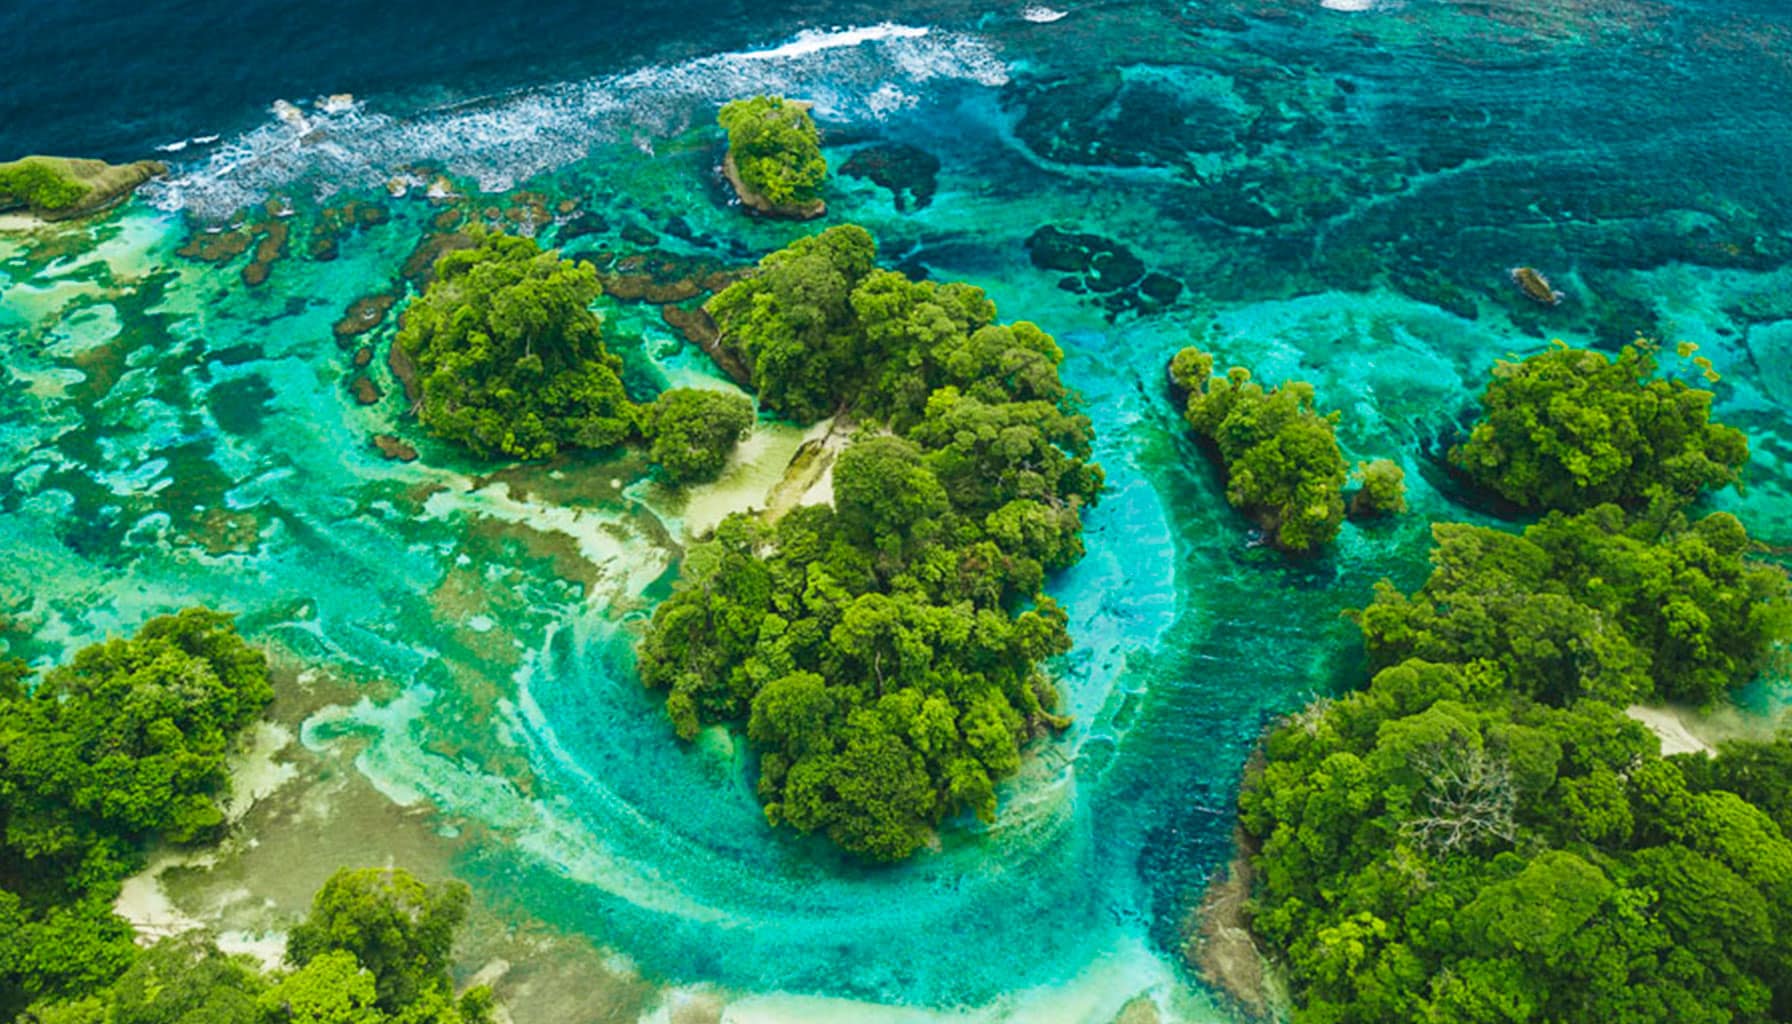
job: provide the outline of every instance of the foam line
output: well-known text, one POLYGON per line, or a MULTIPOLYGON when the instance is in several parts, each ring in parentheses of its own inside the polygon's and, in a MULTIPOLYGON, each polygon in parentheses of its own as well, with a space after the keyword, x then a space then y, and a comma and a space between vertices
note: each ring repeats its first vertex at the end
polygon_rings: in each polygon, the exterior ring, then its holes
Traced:
POLYGON ((646 143, 684 132, 730 98, 764 92, 796 95, 813 102, 820 117, 839 120, 876 120, 916 102, 921 94, 943 82, 967 82, 992 87, 1007 83, 1009 71, 988 43, 975 36, 927 27, 889 24, 824 31, 810 29, 777 47, 712 55, 679 63, 466 101, 405 116, 383 113, 368 102, 273 103, 270 121, 177 166, 142 193, 156 207, 218 222, 274 194, 326 196, 340 189, 378 190, 409 165, 428 162, 493 192, 584 158, 596 144, 632 140, 646 143))

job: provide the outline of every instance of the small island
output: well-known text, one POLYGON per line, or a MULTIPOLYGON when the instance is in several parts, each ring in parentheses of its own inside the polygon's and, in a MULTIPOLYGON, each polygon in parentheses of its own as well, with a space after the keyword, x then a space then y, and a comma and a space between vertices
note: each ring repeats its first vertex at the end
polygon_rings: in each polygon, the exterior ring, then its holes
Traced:
POLYGON ((829 170, 819 146, 819 134, 806 103, 773 96, 759 96, 730 102, 721 109, 717 119, 728 135, 728 150, 722 170, 744 206, 762 215, 781 219, 808 220, 823 216, 828 208, 820 193, 829 170))
POLYGON ((43 156, 28 156, 20 160, 0 164, 0 213, 23 212, 45 221, 72 220, 101 212, 123 201, 141 184, 166 171, 166 166, 156 161, 142 161, 116 166, 99 160, 43 156))
POLYGON ((860 430, 832 467, 832 504, 806 505, 772 518, 736 513, 686 556, 676 590, 656 611, 638 652, 642 681, 667 692, 666 711, 679 737, 689 740, 708 724, 741 725, 758 749, 758 793, 770 822, 823 834, 855 855, 897 861, 934 842, 941 822, 965 810, 995 820, 998 781, 1018 771, 1025 742, 1064 725, 1045 662, 1071 649, 1067 613, 1043 592, 1047 576, 1082 558, 1082 511, 1098 499, 1105 477, 1091 459, 1092 425, 1057 375, 1063 352, 1049 335, 1030 323, 998 324, 994 304, 973 285, 918 282, 876 266, 876 246, 867 231, 849 224, 803 239, 762 259, 756 273, 710 300, 722 345, 749 367, 763 407, 799 423, 851 420, 860 430))
MULTIPOLYGON (((1253 518, 1273 546, 1288 552, 1311 552, 1335 540, 1347 512, 1343 489, 1349 477, 1335 431, 1338 414, 1320 415, 1311 383, 1293 380, 1268 391, 1243 367, 1234 367, 1223 376, 1214 375, 1214 357, 1196 347, 1185 347, 1174 356, 1168 368, 1171 389, 1184 403, 1184 418, 1206 451, 1224 471, 1228 503, 1253 518)), ((1353 518, 1370 519, 1405 511, 1404 472, 1388 459, 1360 464, 1355 475, 1361 486, 1351 495, 1350 510, 1353 518)))

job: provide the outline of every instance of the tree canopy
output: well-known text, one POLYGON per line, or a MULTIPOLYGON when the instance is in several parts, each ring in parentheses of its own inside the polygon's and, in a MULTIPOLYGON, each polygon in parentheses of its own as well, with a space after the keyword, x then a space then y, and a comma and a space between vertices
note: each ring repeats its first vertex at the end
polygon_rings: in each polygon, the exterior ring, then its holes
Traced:
POLYGON ((420 420, 436 435, 464 445, 480 456, 550 457, 563 448, 606 448, 630 439, 633 433, 632 407, 618 373, 621 363, 602 345, 600 320, 589 307, 602 291, 593 266, 541 250, 535 240, 476 230, 477 246, 442 255, 427 290, 406 309, 397 341, 416 363, 421 379, 420 420))
POLYGON ((727 133, 730 153, 742 182, 756 194, 777 205, 804 204, 819 198, 829 170, 819 147, 819 133, 806 105, 780 97, 763 95, 731 101, 720 109, 718 120, 727 133))
POLYGON ((876 859, 898 860, 931 841, 939 822, 964 809, 992 821, 996 811, 995 783, 1017 769, 1025 740, 1062 722, 1051 711, 1057 697, 1041 663, 1069 649, 1065 615, 1042 591, 1046 576, 1081 557, 1081 510, 1097 500, 1104 477, 1090 460, 1091 428, 1056 375, 1061 353, 1050 337, 1031 324, 996 325, 994 305, 970 285, 917 283, 875 267, 875 245, 862 229, 844 226, 798 242, 762 261, 758 273, 711 300, 725 340, 747 358, 763 404, 802 422, 845 409, 862 428, 833 466, 833 506, 799 507, 774 522, 736 514, 687 555, 675 593, 658 608, 638 654, 643 681, 669 691, 666 708, 680 736, 693 737, 705 722, 745 722, 761 754, 759 792, 770 821, 825 834, 848 850, 876 859))
POLYGON ((1483 412, 1466 441, 1452 450, 1450 459, 1477 481, 1522 508, 1575 511, 1610 502, 1634 510, 1658 501, 1682 505, 1709 489, 1736 483, 1748 455, 1747 439, 1739 430, 1711 421, 1712 393, 1676 380, 1657 379, 1654 355, 1640 344, 1627 345, 1613 358, 1598 352, 1559 346, 1517 362, 1497 362, 1482 400, 1483 412))
POLYGON ((1555 512, 1519 535, 1465 524, 1434 525, 1433 573, 1421 589, 1407 597, 1385 583, 1359 616, 1372 667, 1387 667, 1412 657, 1451 662, 1487 661, 1499 667, 1512 686, 1534 697, 1563 703, 1585 696, 1620 704, 1653 698, 1707 704, 1756 673, 1792 627, 1783 571, 1749 560, 1754 546, 1739 520, 1719 512, 1690 524, 1677 514, 1666 521, 1627 520, 1621 509, 1607 504, 1572 517, 1555 512))
POLYGON ((1213 357, 1192 346, 1177 353, 1169 368, 1173 385, 1186 394, 1185 418, 1197 436, 1210 445, 1226 472, 1228 502, 1252 517, 1276 546, 1287 551, 1309 551, 1334 541, 1344 518, 1343 487, 1347 478, 1346 463, 1334 435, 1338 414, 1319 415, 1313 387, 1305 381, 1291 381, 1268 391, 1252 380, 1249 369, 1234 366, 1225 376, 1213 376, 1213 357))
POLYGON ((1454 1022, 1641 1021, 1762 1022, 1785 1020, 1792 1007, 1792 842, 1764 809, 1661 758, 1656 737, 1611 705, 1587 697, 1557 706, 1514 692, 1498 668, 1486 663, 1451 665, 1411 659, 1381 670, 1366 691, 1309 709, 1270 736, 1265 768, 1248 780, 1240 799, 1245 828, 1261 845, 1252 926, 1282 952, 1296 991, 1296 1022, 1450 1021, 1454 1022))
POLYGON ((133 636, 88 646, 30 687, 30 674, 17 661, 0 666, 0 1017, 8 1017, 31 998, 77 991, 108 981, 128 964, 133 952, 129 928, 110 911, 121 880, 136 868, 149 841, 187 842, 212 836, 224 821, 219 801, 228 793, 226 758, 233 737, 273 699, 264 656, 237 636, 229 616, 200 607, 146 622, 133 636))
POLYGON ((695 388, 676 388, 667 390, 642 411, 642 431, 650 441, 649 456, 673 483, 714 480, 725 464, 729 455, 755 422, 752 403, 739 393, 695 388))
MULTIPOLYGON (((1272 731, 1239 796, 1243 829, 1257 845, 1251 927, 1279 951, 1290 975, 1298 1024, 1409 1021, 1516 1024, 1573 1021, 1763 1022, 1792 1018, 1792 831, 1792 741, 1723 744, 1716 754, 1662 758, 1658 738, 1620 709, 1639 699, 1711 702, 1755 677, 1792 635, 1792 596, 1783 570, 1750 560, 1757 549, 1739 520, 1720 512, 1692 522, 1672 507, 1715 477, 1690 460, 1663 476, 1645 470, 1601 484, 1649 507, 1635 516, 1616 503, 1586 504, 1592 481, 1524 493, 1581 511, 1553 511, 1518 535, 1466 524, 1436 524, 1431 577, 1411 596, 1384 582, 1357 616, 1373 677, 1366 691, 1315 703, 1272 731)), ((1682 391, 1636 385, 1644 357, 1632 350, 1615 362, 1564 350, 1502 379, 1554 383, 1602 366, 1659 399, 1650 415, 1671 418, 1682 391)), ((1624 434, 1614 420, 1580 437, 1592 449, 1624 434)), ((1705 423, 1704 399, 1690 399, 1707 438, 1729 429, 1705 423)), ((1576 407, 1558 393, 1548 416, 1568 419, 1576 407)))
POLYGON ((317 895, 310 916, 295 929, 288 947, 289 970, 266 974, 251 958, 222 954, 207 935, 196 931, 163 939, 140 954, 116 980, 78 997, 35 1005, 21 1020, 27 1024, 489 1024, 493 1006, 490 990, 480 985, 456 997, 447 970, 454 933, 464 919, 467 897, 463 884, 428 886, 399 868, 337 872, 317 895))

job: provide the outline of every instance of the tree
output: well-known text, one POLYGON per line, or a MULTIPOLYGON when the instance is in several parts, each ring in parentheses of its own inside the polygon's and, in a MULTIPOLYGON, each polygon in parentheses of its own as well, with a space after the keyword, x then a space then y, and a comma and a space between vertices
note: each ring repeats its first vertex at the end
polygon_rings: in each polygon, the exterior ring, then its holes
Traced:
POLYGON ((1353 495, 1350 509, 1352 516, 1368 518, 1403 513, 1407 510, 1404 470, 1396 463, 1386 458, 1365 462, 1358 462, 1352 476, 1361 485, 1353 495))
POLYGON ((588 308, 601 292, 594 267, 543 251, 533 240, 475 229, 476 246, 442 255, 429 288, 406 309, 396 342, 415 360, 422 379, 421 421, 436 435, 460 443, 482 457, 505 455, 530 459, 551 457, 564 447, 606 448, 628 440, 632 433, 632 407, 618 375, 621 363, 602 346, 600 319, 588 308))
POLYGON ((288 936, 287 959, 301 969, 330 954, 347 954, 372 976, 377 1007, 395 1014, 430 991, 451 991, 450 967, 455 933, 466 917, 470 894, 464 883, 452 882, 430 887, 402 869, 342 869, 332 875, 314 897, 310 916, 288 936))
POLYGON ((762 95, 733 101, 722 107, 717 119, 728 135, 729 154, 743 184, 775 205, 805 204, 818 199, 829 170, 819 147, 819 133, 805 105, 779 97, 762 95))
POLYGON ((1710 421, 1712 394, 1679 381, 1655 379, 1656 360, 1641 344, 1626 345, 1614 360, 1597 351, 1558 346, 1518 362, 1498 362, 1482 400, 1483 412, 1464 443, 1452 449, 1450 459, 1478 482, 1523 508, 1578 511, 1609 502, 1634 511, 1655 502, 1684 505, 1708 489, 1737 483, 1749 452, 1746 438, 1739 430, 1710 421))
POLYGON ((678 483, 699 482, 716 478, 736 444, 746 435, 755 419, 751 402, 739 394, 708 389, 676 388, 662 393, 643 413, 643 432, 650 441, 649 456, 672 481, 678 483))

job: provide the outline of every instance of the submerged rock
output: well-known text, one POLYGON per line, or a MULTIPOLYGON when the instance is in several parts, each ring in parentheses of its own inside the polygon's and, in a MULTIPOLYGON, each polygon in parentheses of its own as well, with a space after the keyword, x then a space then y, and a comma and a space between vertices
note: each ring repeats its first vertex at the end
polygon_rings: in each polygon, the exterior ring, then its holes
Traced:
POLYGON ((373 444, 385 458, 395 461, 408 462, 416 460, 419 453, 413 446, 392 434, 376 434, 372 439, 373 444))
POLYGON ((167 170, 166 165, 151 160, 117 166, 98 160, 47 156, 29 156, 20 160, 0 164, 0 212, 23 210, 43 220, 56 221, 75 219, 101 212, 121 202, 143 183, 167 170))
POLYGON ((253 235, 246 229, 236 228, 228 230, 199 230, 194 232, 183 246, 176 250, 177 255, 215 265, 221 265, 230 261, 248 250, 253 241, 253 235))
POLYGON ((1564 296, 1562 292, 1555 290, 1545 276, 1533 268, 1526 266, 1511 268, 1510 275, 1526 296, 1543 305, 1554 306, 1560 303, 1564 296))
POLYGON ((382 392, 369 376, 365 374, 359 374, 350 382, 350 388, 358 403, 365 406, 376 404, 383 396, 382 392))
POLYGON ((376 328, 396 302, 396 296, 381 293, 357 299, 334 325, 332 331, 338 343, 346 347, 352 340, 376 328))
POLYGON ((241 276, 246 286, 255 287, 265 283, 275 262, 285 255, 291 227, 283 220, 273 219, 258 225, 255 232, 258 239, 251 262, 243 269, 241 276))
POLYGON ((421 399, 421 391, 417 368, 411 357, 395 339, 388 347, 387 365, 401 384, 409 410, 414 410, 421 399))
POLYGON ((937 176, 941 166, 938 158, 919 148, 903 144, 872 145, 858 151, 840 168, 840 174, 867 180, 891 191, 896 209, 900 212, 908 212, 911 199, 915 211, 930 205, 937 188, 937 176))
POLYGON ((1145 262, 1131 250, 1115 241, 1096 234, 1075 232, 1047 224, 1034 232, 1025 243, 1034 267, 1071 274, 1059 281, 1059 287, 1071 293, 1092 296, 1113 315, 1128 310, 1157 310, 1174 303, 1185 288, 1180 281, 1160 272, 1148 272, 1145 262))

